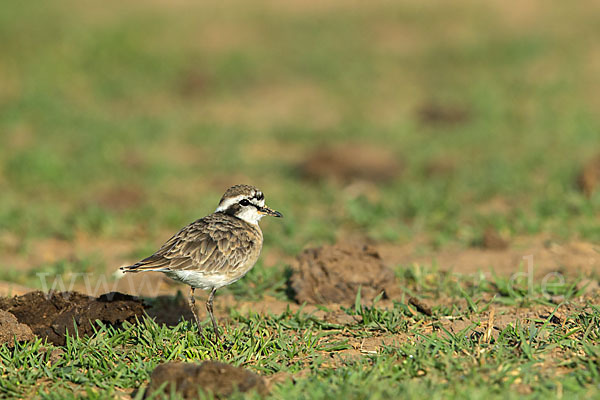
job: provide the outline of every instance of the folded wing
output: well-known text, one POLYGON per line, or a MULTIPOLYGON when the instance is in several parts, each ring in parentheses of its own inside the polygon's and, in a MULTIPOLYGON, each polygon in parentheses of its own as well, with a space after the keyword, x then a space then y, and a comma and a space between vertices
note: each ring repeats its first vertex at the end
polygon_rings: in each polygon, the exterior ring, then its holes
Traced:
POLYGON ((252 251, 252 247, 256 245, 256 239, 243 223, 233 218, 224 219, 222 215, 214 214, 198 220, 185 227, 171 238, 154 254, 131 266, 120 268, 126 272, 157 271, 163 272, 192 269, 201 271, 207 274, 214 273, 221 273, 225 269, 229 272, 233 272, 239 267, 244 265, 252 251))

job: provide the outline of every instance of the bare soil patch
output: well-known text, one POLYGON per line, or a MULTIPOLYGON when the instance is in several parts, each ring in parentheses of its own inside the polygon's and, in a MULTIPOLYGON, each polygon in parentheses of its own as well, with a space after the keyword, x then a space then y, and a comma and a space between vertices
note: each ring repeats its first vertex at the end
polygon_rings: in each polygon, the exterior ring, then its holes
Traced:
POLYGON ((389 265, 418 265, 427 267, 434 266, 443 271, 449 271, 462 274, 487 273, 491 272, 500 276, 508 276, 520 272, 532 273, 535 278, 541 278, 550 273, 555 272, 569 276, 592 275, 600 271, 600 246, 592 243, 576 241, 564 243, 555 242, 542 238, 521 237, 512 239, 506 249, 502 243, 493 243, 491 238, 486 246, 469 248, 449 248, 435 252, 431 251, 424 255, 416 253, 413 245, 404 245, 380 244, 376 247, 385 263, 389 265))
POLYGON ((356 144, 345 144, 319 149, 306 156, 305 160, 299 165, 299 171, 304 178, 312 180, 333 180, 345 183, 361 180, 372 182, 383 182, 393 180, 400 176, 404 167, 396 155, 386 149, 372 146, 356 144))
POLYGON ((349 305, 354 303, 359 288, 361 288, 361 298, 367 302, 372 302, 374 298, 383 293, 386 298, 397 292, 394 272, 385 265, 376 249, 366 244, 341 243, 336 245, 304 250, 297 258, 290 281, 291 288, 295 294, 295 298, 299 303, 318 304, 336 303, 349 305))
POLYGON ((33 289, 18 284, 13 282, 0 281, 0 297, 5 297, 22 295, 31 291, 33 289))
POLYGON ((145 398, 149 398, 150 394, 156 392, 167 381, 163 389, 164 394, 176 392, 186 399, 198 399, 202 392, 212 393, 217 398, 228 397, 236 391, 243 392, 254 390, 264 396, 267 392, 267 387, 264 378, 246 369, 215 361, 206 361, 200 364, 177 362, 164 363, 156 367, 151 376, 151 382, 145 393, 145 398))
POLYGON ((82 232, 77 232, 74 238, 69 240, 52 237, 40 239, 34 239, 26 242, 15 234, 4 234, 0 236, 0 247, 3 251, 3 260, 5 264, 20 270, 30 270, 45 264, 50 264, 65 260, 76 262, 84 258, 101 259, 103 264, 115 270, 129 257, 132 250, 136 248, 136 242, 125 239, 118 239, 99 237, 94 237, 82 232), (27 251, 23 252, 24 247, 27 251))
POLYGON ((144 311, 144 306, 141 301, 133 297, 116 292, 105 294, 97 298, 90 297, 76 292, 51 292, 46 294, 40 291, 36 291, 10 298, 0 298, 0 309, 9 312, 15 316, 19 323, 27 325, 38 336, 44 338, 57 345, 65 345, 67 331, 73 333, 75 323, 77 332, 81 336, 94 334, 93 323, 98 320, 105 324, 120 326, 125 321, 134 322, 136 318, 142 318, 144 311))
POLYGON ((103 208, 119 212, 136 207, 143 203, 146 197, 143 188, 134 186, 126 186, 114 186, 101 190, 94 194, 93 198, 89 203, 94 203, 103 208))

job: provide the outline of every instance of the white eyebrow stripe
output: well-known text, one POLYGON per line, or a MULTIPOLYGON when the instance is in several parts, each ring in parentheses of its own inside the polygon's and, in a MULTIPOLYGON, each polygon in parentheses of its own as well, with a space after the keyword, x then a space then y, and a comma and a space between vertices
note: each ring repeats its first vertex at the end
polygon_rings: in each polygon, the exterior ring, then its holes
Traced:
POLYGON ((227 210, 230 206, 247 197, 244 195, 238 195, 238 196, 231 198, 227 199, 220 204, 219 205, 216 209, 215 212, 219 212, 227 210))
POLYGON ((215 212, 222 212, 226 210, 233 205, 246 198, 253 206, 261 208, 265 206, 264 194, 261 199, 257 199, 254 197, 250 197, 246 195, 239 195, 234 197, 226 199, 216 208, 215 212))

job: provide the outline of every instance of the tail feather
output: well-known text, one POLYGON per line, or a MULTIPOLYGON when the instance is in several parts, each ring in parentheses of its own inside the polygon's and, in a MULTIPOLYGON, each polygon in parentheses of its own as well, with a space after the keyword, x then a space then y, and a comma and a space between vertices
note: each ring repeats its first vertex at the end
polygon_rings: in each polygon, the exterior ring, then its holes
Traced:
POLYGON ((156 271, 164 271, 169 269, 169 262, 163 259, 159 260, 149 258, 141 261, 133 265, 120 267, 120 270, 124 272, 133 272, 156 271))
POLYGON ((128 266, 123 266, 119 268, 120 271, 127 272, 138 272, 136 265, 130 265, 128 266))

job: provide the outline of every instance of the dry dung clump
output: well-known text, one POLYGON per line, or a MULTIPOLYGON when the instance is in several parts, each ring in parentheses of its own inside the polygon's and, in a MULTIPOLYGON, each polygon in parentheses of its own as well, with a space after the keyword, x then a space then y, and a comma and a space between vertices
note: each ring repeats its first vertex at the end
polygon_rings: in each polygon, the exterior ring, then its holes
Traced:
POLYGON ((598 155, 592 159, 585 164, 577 178, 577 184, 580 190, 588 197, 589 197, 597 190, 600 185, 600 155, 598 155))
POLYGON ((494 250, 504 250, 508 248, 510 244, 509 239, 504 236, 496 230, 492 228, 487 228, 484 232, 482 240, 482 245, 485 249, 494 250))
POLYGON ((10 298, 0 298, 0 309, 9 312, 15 316, 19 323, 28 325, 35 335, 44 338, 56 345, 65 345, 67 331, 74 335, 74 323, 80 336, 94 334, 92 323, 97 320, 103 323, 118 326, 125 321, 134 322, 136 317, 141 318, 144 312, 143 302, 131 296, 115 292, 105 294, 97 298, 90 297, 76 292, 54 292, 44 293, 37 291, 10 298))
POLYGON ((305 160, 299 167, 301 175, 308 179, 316 180, 329 179, 346 183, 361 180, 372 182, 383 182, 390 181, 398 177, 403 169, 403 165, 394 154, 387 149, 362 145, 347 144, 338 146, 322 148, 307 156, 305 160))
POLYGON ((166 382, 170 382, 162 388, 164 394, 177 393, 185 399, 198 399, 202 392, 211 393, 217 398, 225 398, 236 392, 246 392, 254 389, 261 395, 267 394, 267 389, 264 379, 260 376, 246 369, 215 361, 206 361, 200 364, 179 362, 169 362, 157 366, 152 373, 150 384, 145 393, 145 398, 149 398, 153 394, 166 382))
POLYGON ((384 298, 389 297, 395 289, 395 273, 384 264, 378 252, 372 247, 366 244, 358 245, 346 243, 304 250, 298 257, 293 273, 290 279, 290 285, 295 294, 295 299, 300 303, 316 304, 337 303, 349 305, 355 301, 358 289, 361 288, 361 297, 365 302, 370 302, 377 296, 383 292, 384 298))
POLYGON ((410 297, 409 300, 409 304, 413 305, 417 310, 418 311, 428 316, 432 316, 433 314, 431 307, 424 302, 415 297, 410 297))
POLYGON ((459 106, 444 105, 433 102, 429 102, 422 105, 417 112, 419 119, 422 123, 432 125, 449 125, 465 123, 469 121, 470 117, 470 113, 466 108, 458 107, 459 106))
POLYGON ((0 309, 0 345, 5 343, 10 347, 14 346, 14 341, 20 342, 33 340, 35 337, 32 331, 27 325, 19 323, 16 317, 11 313, 0 309))
POLYGON ((177 92, 184 98, 190 98, 201 97, 210 87, 210 77, 204 72, 196 68, 187 70, 182 73, 176 88, 177 92))

